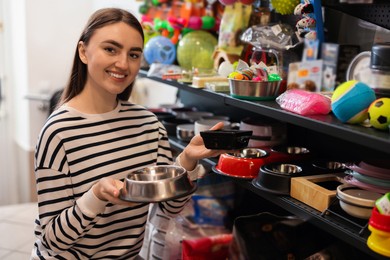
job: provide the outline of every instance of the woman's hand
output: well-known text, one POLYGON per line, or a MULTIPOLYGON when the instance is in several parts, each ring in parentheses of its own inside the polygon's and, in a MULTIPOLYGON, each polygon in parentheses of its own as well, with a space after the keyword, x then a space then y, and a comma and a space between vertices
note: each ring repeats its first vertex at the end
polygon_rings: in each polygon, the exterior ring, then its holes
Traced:
MULTIPOLYGON (((191 171, 196 167, 198 160, 206 158, 215 157, 220 155, 220 154, 228 152, 227 150, 215 150, 207 149, 204 144, 203 138, 198 134, 191 139, 189 144, 185 147, 180 156, 180 163, 187 171, 191 171)), ((219 122, 209 130, 219 130, 223 128, 225 123, 219 122)))
POLYGON ((96 197, 103 201, 105 201, 109 202, 113 204, 118 204, 128 206, 132 206, 136 205, 136 203, 128 202, 123 200, 119 198, 120 193, 120 189, 122 188, 124 184, 122 181, 115 179, 107 177, 105 177, 101 179, 95 184, 94 184, 92 188, 94 193, 96 197))

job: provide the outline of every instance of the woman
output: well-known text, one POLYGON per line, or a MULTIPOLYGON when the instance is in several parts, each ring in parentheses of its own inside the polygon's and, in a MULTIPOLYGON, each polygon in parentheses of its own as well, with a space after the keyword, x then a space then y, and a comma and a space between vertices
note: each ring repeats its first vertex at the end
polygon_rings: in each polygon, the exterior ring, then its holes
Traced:
MULTIPOLYGON (((35 155, 35 166, 39 211, 39 216, 36 220, 35 234, 37 238, 32 253, 32 259, 131 259, 136 257, 142 245, 149 207, 148 203, 132 203, 123 201, 119 197, 120 190, 123 186, 123 180, 129 172, 152 165, 164 165, 173 163, 166 130, 153 114, 141 106, 128 102, 134 82, 140 67, 144 42, 142 27, 136 18, 125 10, 109 8, 96 11, 90 18, 80 38, 76 50, 70 80, 63 93, 59 107, 51 115, 42 129, 37 143, 35 155)), ((201 137, 197 135, 176 159, 175 163, 185 168, 194 181, 202 168, 198 163, 199 159, 216 156, 224 152, 206 149, 201 137)), ((166 214, 172 216, 180 212, 190 197, 159 203, 159 208, 166 214)), ((213 129, 223 128, 223 123, 218 123, 213 129)))

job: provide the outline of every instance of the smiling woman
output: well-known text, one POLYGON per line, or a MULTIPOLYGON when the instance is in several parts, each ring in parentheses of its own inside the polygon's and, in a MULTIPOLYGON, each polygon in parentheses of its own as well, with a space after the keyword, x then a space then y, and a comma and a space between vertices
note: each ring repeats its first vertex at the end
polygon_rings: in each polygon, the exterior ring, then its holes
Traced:
MULTIPOLYGON (((35 173, 39 210, 35 230, 36 239, 31 259, 135 259, 143 244, 145 228, 149 213, 149 203, 133 201, 129 199, 123 200, 120 196, 120 191, 124 186, 124 179, 131 172, 151 166, 176 165, 185 169, 191 181, 197 180, 198 174, 205 171, 198 161, 205 158, 218 156, 226 151, 207 149, 200 135, 196 135, 177 157, 174 163, 166 130, 155 114, 140 105, 132 103, 129 99, 141 62, 144 39, 142 26, 130 12, 116 8, 104 8, 93 13, 78 40, 69 82, 63 92, 58 108, 53 111, 42 128, 37 142, 35 154, 35 173)), ((173 217, 182 210, 194 191, 183 196, 157 202, 153 204, 161 210, 162 214, 173 217)), ((216 130, 223 127, 223 123, 218 123, 210 129, 216 130)))

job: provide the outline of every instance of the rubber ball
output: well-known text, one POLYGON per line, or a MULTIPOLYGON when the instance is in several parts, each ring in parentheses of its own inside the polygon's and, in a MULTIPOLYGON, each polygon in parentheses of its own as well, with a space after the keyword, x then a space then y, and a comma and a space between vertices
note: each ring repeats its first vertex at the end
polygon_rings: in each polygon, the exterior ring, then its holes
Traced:
POLYGON ((162 36, 156 36, 148 40, 144 48, 144 57, 147 63, 150 64, 154 63, 171 64, 175 61, 176 57, 176 47, 171 41, 169 38, 162 36))
POLYGON ((333 93, 331 100, 331 104, 332 110, 334 114, 341 122, 345 123, 356 124, 361 123, 368 118, 368 108, 370 105, 376 98, 374 90, 365 83, 354 80, 350 80, 343 83, 338 86, 333 93))
POLYGON ((187 69, 191 70, 192 68, 205 69, 213 69, 214 65, 213 53, 218 43, 217 38, 209 32, 199 30, 197 31, 192 31, 184 35, 182 39, 179 40, 177 48, 177 59, 178 63, 183 69, 187 69))
POLYGON ((376 100, 369 106, 368 111, 368 115, 369 121, 372 127, 373 127, 380 130, 387 130, 389 129, 390 121, 390 98, 380 98, 376 100))

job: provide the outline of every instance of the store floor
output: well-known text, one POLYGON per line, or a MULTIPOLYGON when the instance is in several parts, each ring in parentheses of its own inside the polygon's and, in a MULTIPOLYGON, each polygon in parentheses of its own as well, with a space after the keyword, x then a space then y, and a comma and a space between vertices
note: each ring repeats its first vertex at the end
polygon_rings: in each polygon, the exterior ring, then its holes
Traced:
POLYGON ((37 203, 27 203, 25 204, 20 204, 0 206, 0 260, 15 260, 30 259, 31 252, 35 238, 33 232, 34 226, 34 222, 37 212, 37 203))

